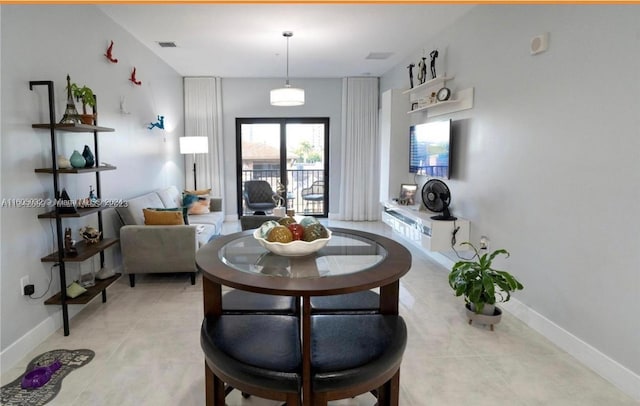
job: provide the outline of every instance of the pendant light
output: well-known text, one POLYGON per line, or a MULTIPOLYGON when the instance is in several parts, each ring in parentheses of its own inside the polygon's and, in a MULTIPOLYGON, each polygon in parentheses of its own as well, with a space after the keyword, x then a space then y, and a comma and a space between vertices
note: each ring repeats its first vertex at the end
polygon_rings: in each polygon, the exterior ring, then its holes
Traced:
POLYGON ((293 36, 293 32, 286 31, 282 34, 287 40, 286 69, 286 78, 285 87, 274 89, 270 91, 270 104, 276 106, 297 106, 304 105, 305 101, 305 94, 304 89, 291 87, 289 80, 289 38, 293 36))

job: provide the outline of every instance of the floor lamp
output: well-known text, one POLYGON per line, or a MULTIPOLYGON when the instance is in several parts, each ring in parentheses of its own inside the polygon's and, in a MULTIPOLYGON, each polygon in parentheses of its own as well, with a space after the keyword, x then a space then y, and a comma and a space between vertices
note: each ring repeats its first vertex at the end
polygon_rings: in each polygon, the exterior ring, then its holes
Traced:
POLYGON ((194 190, 197 190, 196 173, 196 163, 195 154, 208 153, 208 138, 205 136, 187 136, 179 138, 180 154, 193 154, 193 166, 194 186, 194 190))

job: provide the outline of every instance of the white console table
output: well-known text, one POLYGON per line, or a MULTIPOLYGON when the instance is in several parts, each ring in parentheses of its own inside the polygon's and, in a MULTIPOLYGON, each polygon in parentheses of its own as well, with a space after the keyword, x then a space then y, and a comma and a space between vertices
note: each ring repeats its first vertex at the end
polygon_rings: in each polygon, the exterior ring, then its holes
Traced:
POLYGON ((393 201, 383 202, 382 220, 385 224, 389 225, 392 229, 413 244, 428 251, 452 251, 452 239, 455 228, 460 227, 455 235, 456 244, 454 249, 459 249, 462 242, 469 241, 470 229, 470 225, 469 221, 458 217, 456 221, 432 220, 431 216, 439 214, 418 210, 419 206, 402 206, 393 201))

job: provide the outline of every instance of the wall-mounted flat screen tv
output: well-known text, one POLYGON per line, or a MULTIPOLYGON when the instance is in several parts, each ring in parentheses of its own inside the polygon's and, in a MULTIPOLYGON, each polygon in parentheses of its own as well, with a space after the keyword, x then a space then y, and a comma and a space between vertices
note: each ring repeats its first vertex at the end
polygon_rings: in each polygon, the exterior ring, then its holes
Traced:
POLYGON ((414 125, 410 127, 410 131, 409 172, 430 177, 449 179, 451 162, 450 156, 451 134, 451 120, 446 120, 414 125))

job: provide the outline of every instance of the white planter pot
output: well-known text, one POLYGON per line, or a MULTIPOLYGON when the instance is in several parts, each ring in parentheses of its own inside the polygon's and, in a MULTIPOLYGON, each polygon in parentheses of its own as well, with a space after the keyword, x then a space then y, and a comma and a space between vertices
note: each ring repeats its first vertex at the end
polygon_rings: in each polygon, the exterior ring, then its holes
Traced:
POLYGON ((501 309, 493 305, 485 305, 483 309, 483 313, 485 310, 489 311, 488 306, 493 306, 493 312, 492 314, 478 314, 473 311, 471 304, 465 304, 466 314, 469 320, 470 325, 475 321, 476 323, 490 326, 490 330, 493 331, 494 329, 494 324, 500 323, 502 313, 501 309))

